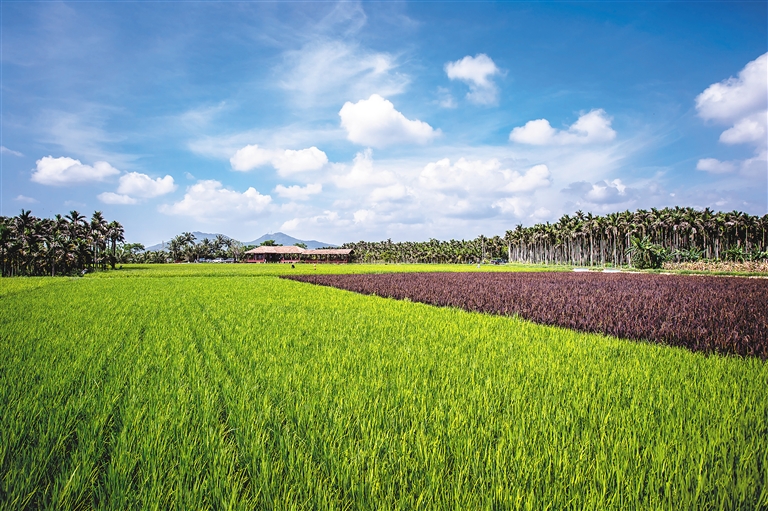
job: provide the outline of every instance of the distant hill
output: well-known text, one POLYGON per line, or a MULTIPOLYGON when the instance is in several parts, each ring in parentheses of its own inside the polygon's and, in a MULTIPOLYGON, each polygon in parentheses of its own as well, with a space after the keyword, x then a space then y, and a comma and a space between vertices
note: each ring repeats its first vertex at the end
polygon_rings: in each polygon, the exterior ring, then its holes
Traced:
MULTIPOLYGON (((274 240, 276 244, 287 246, 291 246, 300 242, 306 244, 309 249, 313 249, 327 247, 338 247, 335 245, 314 240, 301 240, 279 232, 278 233, 266 234, 253 241, 243 242, 243 245, 260 245, 263 241, 270 240, 274 240)), ((199 242, 206 238, 212 240, 218 235, 214 233, 206 233, 195 231, 191 233, 195 236, 195 242, 199 242)), ((163 243, 159 243, 145 248, 148 251, 166 250, 170 239, 163 243)))
POLYGON ((243 242, 244 245, 260 245, 263 241, 270 240, 274 240, 276 244, 287 246, 291 246, 300 242, 306 244, 308 249, 314 249, 326 247, 338 247, 335 245, 315 240, 301 240, 280 232, 277 233, 265 234, 259 238, 252 241, 243 242))

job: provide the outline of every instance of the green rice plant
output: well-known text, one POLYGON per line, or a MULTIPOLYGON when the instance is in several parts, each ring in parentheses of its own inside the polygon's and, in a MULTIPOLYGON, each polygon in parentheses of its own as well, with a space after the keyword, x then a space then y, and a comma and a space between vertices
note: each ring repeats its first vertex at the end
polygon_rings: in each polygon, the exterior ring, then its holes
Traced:
POLYGON ((762 360, 702 355, 678 349, 541 326, 516 318, 496 317, 319 287, 272 277, 219 276, 198 264, 183 274, 152 269, 65 280, 1 297, 0 311, 0 509, 759 509, 768 506, 768 404, 764 397, 768 379, 768 366, 762 360))

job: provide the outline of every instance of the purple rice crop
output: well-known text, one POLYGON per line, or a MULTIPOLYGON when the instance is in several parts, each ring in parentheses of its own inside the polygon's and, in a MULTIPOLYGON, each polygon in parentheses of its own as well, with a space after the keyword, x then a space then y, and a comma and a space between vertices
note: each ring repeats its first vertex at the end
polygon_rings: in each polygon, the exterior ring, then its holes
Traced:
POLYGON ((687 348, 693 351, 768 358, 768 280, 733 277, 713 277, 587 272, 581 273, 410 273, 342 275, 307 275, 286 277, 294 280, 339 288, 359 293, 414 301, 437 306, 455 307, 474 312, 504 315, 515 315, 540 324, 558 326, 585 332, 601 333, 627 339, 642 340, 687 348))

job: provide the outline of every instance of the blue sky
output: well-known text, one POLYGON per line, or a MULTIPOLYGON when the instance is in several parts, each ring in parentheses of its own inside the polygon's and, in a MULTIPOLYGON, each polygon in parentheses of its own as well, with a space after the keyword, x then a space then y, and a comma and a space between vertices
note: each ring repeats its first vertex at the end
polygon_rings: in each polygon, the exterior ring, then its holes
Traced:
POLYGON ((128 240, 152 244, 184 231, 220 232, 246 241, 273 231, 327 241, 456 239, 503 233, 516 225, 555 220, 579 209, 596 213, 680 205, 764 215, 768 210, 767 116, 768 102, 768 3, 756 2, 16 2, 3 1, 2 14, 2 215, 15 215, 24 207, 39 216, 99 210, 124 224, 128 240))

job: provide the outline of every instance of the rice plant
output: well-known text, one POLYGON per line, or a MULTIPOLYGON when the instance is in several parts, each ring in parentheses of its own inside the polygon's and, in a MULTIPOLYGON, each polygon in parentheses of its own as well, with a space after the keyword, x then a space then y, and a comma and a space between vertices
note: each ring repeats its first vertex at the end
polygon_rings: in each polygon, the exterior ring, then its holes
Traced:
POLYGON ((217 275, 209 267, 172 274, 161 268, 63 280, 0 294, 0 509, 759 509, 768 506, 767 476, 768 458, 768 366, 758 358, 707 356, 686 350, 537 325, 517 317, 500 317, 352 293, 263 275, 260 279, 217 275))

